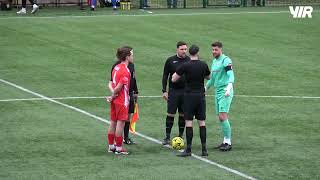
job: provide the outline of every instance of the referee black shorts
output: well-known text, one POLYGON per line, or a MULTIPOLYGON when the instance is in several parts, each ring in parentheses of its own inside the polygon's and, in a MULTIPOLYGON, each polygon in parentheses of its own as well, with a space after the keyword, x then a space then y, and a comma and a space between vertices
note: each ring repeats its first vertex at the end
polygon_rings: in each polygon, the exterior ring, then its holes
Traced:
POLYGON ((185 113, 184 112, 184 89, 176 89, 170 88, 168 94, 167 109, 167 113, 171 114, 175 114, 178 108, 178 112, 181 114, 185 113))
POLYGON ((193 120, 194 116, 196 120, 205 120, 206 118, 206 105, 205 94, 203 93, 185 93, 184 96, 184 103, 185 101, 184 110, 184 114, 185 120, 193 120))

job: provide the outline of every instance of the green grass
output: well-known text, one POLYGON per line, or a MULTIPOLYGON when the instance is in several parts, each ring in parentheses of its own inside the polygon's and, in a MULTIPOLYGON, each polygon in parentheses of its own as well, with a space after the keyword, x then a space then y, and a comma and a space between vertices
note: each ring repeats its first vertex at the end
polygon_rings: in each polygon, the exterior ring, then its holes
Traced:
MULTIPOLYGON (((138 84, 141 95, 161 95, 161 77, 163 65, 167 57, 174 54, 176 41, 181 40, 200 45, 201 57, 210 65, 211 58, 210 45, 213 40, 221 40, 225 46, 223 51, 233 59, 236 78, 235 92, 239 95, 265 95, 320 96, 319 72, 318 70, 320 20, 318 12, 313 12, 313 19, 292 19, 290 13, 260 14, 210 14, 182 16, 173 14, 235 12, 288 10, 283 8, 200 9, 194 10, 153 10, 154 14, 172 14, 158 16, 124 16, 112 15, 111 10, 100 10, 94 13, 70 8, 64 9, 42 9, 39 14, 16 18, 14 12, 0 12, 0 79, 4 79, 49 97, 78 96, 100 96, 107 95, 106 85, 111 66, 114 62, 115 49, 125 44, 134 46, 138 84), (94 18, 79 17, 77 16, 96 15, 94 18)), ((127 157, 119 157, 105 153, 107 125, 89 117, 56 104, 45 101, 26 101, 0 102, 0 136, 2 147, 0 151, 0 179, 113 179, 178 179, 241 179, 241 177, 193 158, 181 159, 175 156, 176 152, 163 147, 134 135, 138 145, 127 147, 133 154, 127 157)), ((235 97, 230 117, 232 123, 234 150, 225 154, 211 149, 221 141, 220 128, 215 116, 212 97, 207 97, 207 116, 209 159, 259 179, 319 179, 319 133, 320 103, 319 99, 263 98, 235 97)), ((161 140, 164 135, 165 102, 161 99, 140 98, 140 120, 137 125, 138 132, 161 140)), ((62 100, 62 102, 79 108, 101 117, 108 119, 108 104, 102 99, 79 99, 75 100, 62 100)), ((34 96, 0 82, 0 99, 29 98, 34 96)), ((194 153, 200 154, 200 145, 197 128, 195 128, 194 153)), ((119 14, 144 14, 138 10, 119 14)), ((176 123, 172 134, 177 133, 176 123)))

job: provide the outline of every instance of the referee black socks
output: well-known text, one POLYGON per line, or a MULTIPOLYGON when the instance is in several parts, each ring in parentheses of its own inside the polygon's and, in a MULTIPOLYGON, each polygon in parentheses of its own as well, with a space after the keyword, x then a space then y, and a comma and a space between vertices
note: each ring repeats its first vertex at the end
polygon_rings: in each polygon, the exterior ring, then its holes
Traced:
POLYGON ((170 139, 171 130, 173 126, 174 122, 174 117, 167 116, 166 119, 166 138, 169 139, 170 139))
POLYGON ((184 130, 185 126, 185 121, 183 116, 179 116, 178 124, 179 128, 179 136, 182 137, 183 137, 184 130))
POLYGON ((193 135, 193 127, 186 127, 186 135, 187 145, 186 152, 191 152, 191 148, 193 135))
POLYGON ((206 150, 206 126, 200 126, 199 128, 200 134, 200 138, 202 146, 202 150, 206 150))
POLYGON ((124 139, 127 139, 129 136, 129 132, 130 122, 125 122, 124 131, 124 139))

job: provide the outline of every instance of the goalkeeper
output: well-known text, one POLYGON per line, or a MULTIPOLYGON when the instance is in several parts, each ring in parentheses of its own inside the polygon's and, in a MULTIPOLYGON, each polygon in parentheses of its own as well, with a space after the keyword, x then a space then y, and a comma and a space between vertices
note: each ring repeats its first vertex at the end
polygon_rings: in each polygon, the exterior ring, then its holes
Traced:
POLYGON ((231 127, 229 122, 228 115, 234 93, 233 94, 234 72, 233 74, 232 62, 230 58, 222 53, 222 46, 223 46, 221 42, 214 42, 212 45, 212 53, 214 57, 211 68, 211 76, 210 80, 206 83, 206 90, 208 90, 213 84, 215 88, 215 109, 219 119, 224 138, 223 143, 214 148, 222 151, 229 151, 232 149, 231 140, 231 127))

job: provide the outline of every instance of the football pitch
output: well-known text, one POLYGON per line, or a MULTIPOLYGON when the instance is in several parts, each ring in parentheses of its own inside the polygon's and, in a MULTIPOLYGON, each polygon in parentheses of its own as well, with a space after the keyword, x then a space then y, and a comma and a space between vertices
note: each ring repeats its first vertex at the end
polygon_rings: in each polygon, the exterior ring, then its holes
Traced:
MULTIPOLYGON (((319 63, 320 51, 320 14, 315 5, 312 19, 293 19, 288 8, 220 8, 175 10, 121 11, 116 14, 105 8, 94 12, 80 11, 76 8, 56 8, 42 9, 36 15, 16 16, 14 11, 8 12, 0 11, 0 179, 144 179, 148 180, 177 179, 320 179, 320 121, 320 67, 319 63), (164 138, 166 109, 166 103, 161 97, 161 83, 163 66, 167 57, 175 54, 175 43, 180 40, 199 45, 201 58, 210 66, 212 58, 210 44, 219 39, 224 45, 224 53, 233 60, 236 81, 235 86, 235 97, 231 108, 230 117, 232 129, 233 150, 229 152, 219 152, 212 148, 221 142, 221 129, 214 110, 213 90, 208 91, 207 104, 207 141, 209 157, 200 158, 201 149, 198 126, 194 121, 193 157, 187 158, 176 157, 177 151, 162 146, 158 143, 164 138), (115 50, 122 45, 133 46, 139 95, 140 118, 136 126, 138 134, 130 136, 138 143, 125 148, 132 153, 127 156, 119 156, 106 152, 109 106, 103 97, 108 95, 107 85, 111 67, 115 60, 115 50)), ((176 118, 171 137, 178 134, 177 119, 176 118)))

